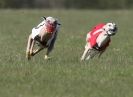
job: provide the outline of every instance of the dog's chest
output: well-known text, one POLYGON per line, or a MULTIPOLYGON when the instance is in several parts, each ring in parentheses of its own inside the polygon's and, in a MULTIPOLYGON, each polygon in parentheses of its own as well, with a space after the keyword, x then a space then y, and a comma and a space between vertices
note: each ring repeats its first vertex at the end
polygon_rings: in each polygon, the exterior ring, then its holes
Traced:
POLYGON ((44 37, 44 41, 48 41, 52 36, 52 33, 47 33, 44 37))
POLYGON ((106 44, 109 40, 110 38, 107 34, 103 33, 101 33, 97 38, 96 43, 97 41, 98 46, 101 47, 105 45, 106 45, 106 44))

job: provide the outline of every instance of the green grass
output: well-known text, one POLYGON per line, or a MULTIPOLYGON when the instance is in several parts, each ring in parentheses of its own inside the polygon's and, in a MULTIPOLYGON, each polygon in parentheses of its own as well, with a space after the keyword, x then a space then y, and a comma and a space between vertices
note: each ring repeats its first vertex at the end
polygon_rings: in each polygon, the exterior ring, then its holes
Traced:
POLYGON ((133 11, 123 10, 108 10, 104 11, 100 10, 0 10, 0 97, 133 97, 133 48, 133 24, 132 19, 133 15, 133 11), (62 25, 53 51, 50 55, 53 59, 47 61, 43 59, 44 54, 45 50, 41 52, 37 55, 30 61, 25 60, 25 54, 27 39, 30 33, 32 28, 38 24, 41 20, 40 16, 51 16, 58 17, 62 25), (84 62, 80 62, 80 58, 83 52, 84 47, 85 43, 86 34, 95 24, 103 22, 109 22, 114 21, 118 26, 118 33, 112 39, 110 46, 100 59, 96 58, 92 60, 84 62))

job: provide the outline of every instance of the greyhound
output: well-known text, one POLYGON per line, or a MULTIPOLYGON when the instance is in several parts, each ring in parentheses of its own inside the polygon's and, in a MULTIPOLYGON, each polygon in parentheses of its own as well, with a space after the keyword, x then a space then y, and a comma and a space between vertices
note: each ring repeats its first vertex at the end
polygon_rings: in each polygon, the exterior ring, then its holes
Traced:
POLYGON ((50 16, 48 17, 43 17, 43 21, 39 24, 38 25, 38 26, 33 28, 32 31, 32 32, 29 36, 28 40, 26 53, 26 57, 28 60, 32 58, 31 57, 35 55, 39 52, 45 48, 47 49, 47 51, 44 58, 46 59, 50 58, 48 56, 51 51, 52 51, 56 40, 60 25, 61 25, 58 21, 58 20, 50 16), (33 49, 35 44, 39 44, 38 45, 39 48, 37 49, 33 49))
POLYGON ((111 41, 111 36, 114 36, 115 35, 117 31, 117 27, 115 23, 105 23, 107 24, 102 23, 97 25, 87 34, 86 41, 86 43, 84 52, 81 58, 81 60, 87 60, 91 59, 96 55, 98 54, 99 56, 100 57, 105 51, 109 45, 109 44, 111 41))

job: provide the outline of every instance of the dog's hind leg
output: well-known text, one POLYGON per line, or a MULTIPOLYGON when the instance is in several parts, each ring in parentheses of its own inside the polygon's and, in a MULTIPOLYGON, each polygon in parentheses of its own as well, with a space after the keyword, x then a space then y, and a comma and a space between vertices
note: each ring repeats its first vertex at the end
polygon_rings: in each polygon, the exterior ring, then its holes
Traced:
POLYGON ((84 61, 87 54, 89 49, 90 49, 89 46, 86 46, 83 54, 81 58, 81 62, 83 59, 84 61))
POLYGON ((27 46, 26 53, 26 58, 29 60, 31 56, 31 52, 30 54, 31 47, 33 40, 31 37, 31 35, 29 35, 27 46))
POLYGON ((102 57, 100 56, 106 51, 104 50, 102 51, 100 51, 98 57, 98 58, 102 57))
POLYGON ((91 50, 88 50, 87 55, 85 56, 87 56, 85 60, 89 60, 91 57, 91 50))
POLYGON ((88 53, 89 54, 87 58, 85 59, 87 60, 91 59, 100 52, 94 49, 90 49, 88 53))
POLYGON ((41 47, 33 51, 32 56, 36 55, 38 53, 42 50, 45 49, 41 47))

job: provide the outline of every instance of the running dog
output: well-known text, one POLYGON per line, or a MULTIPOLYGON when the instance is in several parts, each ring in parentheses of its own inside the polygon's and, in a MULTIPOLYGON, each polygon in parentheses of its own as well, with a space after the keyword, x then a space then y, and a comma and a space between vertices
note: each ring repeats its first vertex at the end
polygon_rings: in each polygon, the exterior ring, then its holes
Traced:
POLYGON ((32 32, 29 36, 28 40, 26 53, 26 57, 28 60, 32 58, 31 57, 35 55, 39 52, 45 48, 47 49, 47 51, 45 55, 45 59, 46 59, 50 58, 48 56, 51 51, 52 51, 56 40, 60 25, 61 25, 58 21, 58 20, 50 16, 48 17, 43 17, 43 21, 36 27, 35 26, 32 30, 32 32), (39 44, 38 45, 39 48, 35 49, 33 49, 35 44, 39 44))
POLYGON ((92 58, 96 55, 98 54, 99 56, 100 57, 107 48, 108 47, 110 42, 111 42, 111 36, 115 35, 117 31, 117 27, 115 23, 105 23, 107 24, 102 23, 97 25, 87 34, 86 41, 86 43, 84 52, 81 58, 81 60, 88 60, 92 58))

